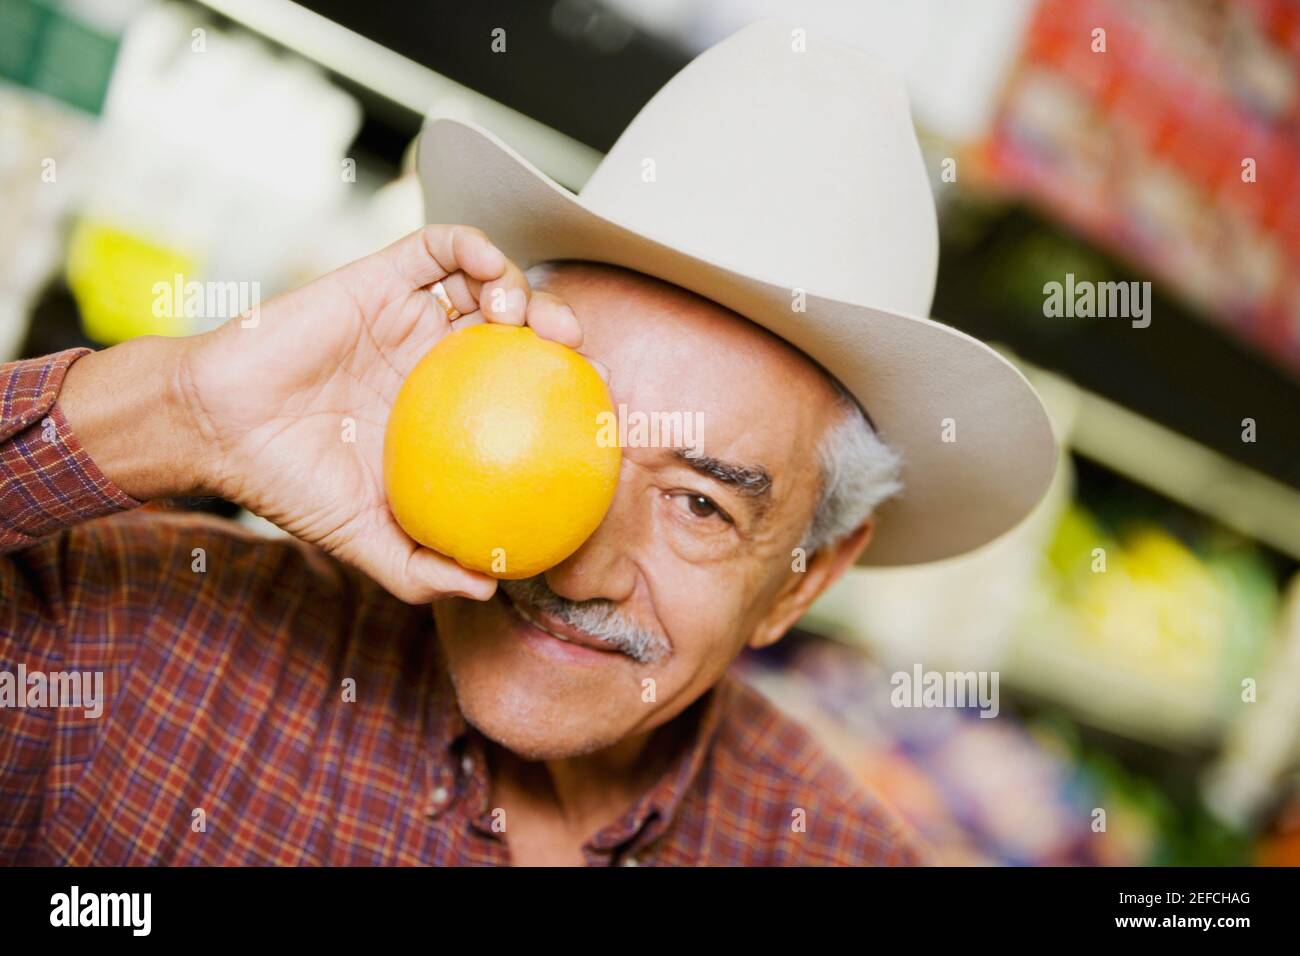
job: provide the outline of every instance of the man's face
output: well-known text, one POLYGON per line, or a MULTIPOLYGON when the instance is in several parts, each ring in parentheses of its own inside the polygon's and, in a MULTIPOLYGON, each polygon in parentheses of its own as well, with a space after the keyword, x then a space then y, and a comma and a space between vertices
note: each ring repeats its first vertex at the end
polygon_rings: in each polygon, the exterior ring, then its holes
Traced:
POLYGON ((681 290, 628 272, 565 263, 544 285, 571 305, 585 329, 584 352, 609 368, 611 395, 632 425, 637 413, 678 413, 701 425, 702 443, 695 458, 674 447, 625 447, 617 495, 601 526, 572 557, 529 582, 505 582, 490 602, 448 599, 435 605, 434 617, 465 718, 487 736, 526 759, 551 759, 599 751, 631 736, 648 732, 678 714, 716 682, 744 645, 769 643, 790 624, 793 550, 801 543, 820 493, 818 443, 837 415, 831 383, 811 362, 775 337, 716 305, 681 290))

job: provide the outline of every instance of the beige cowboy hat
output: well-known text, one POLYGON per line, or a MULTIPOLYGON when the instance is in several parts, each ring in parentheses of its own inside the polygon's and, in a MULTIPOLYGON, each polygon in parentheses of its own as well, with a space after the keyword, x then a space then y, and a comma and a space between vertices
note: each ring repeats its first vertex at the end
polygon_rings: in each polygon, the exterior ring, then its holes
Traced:
POLYGON ((1049 420, 1034 390, 1013 366, 975 338, 927 318, 933 296, 938 254, 936 214, 902 83, 874 60, 857 51, 779 23, 766 21, 747 27, 700 55, 664 86, 636 116, 577 195, 555 183, 486 130, 454 119, 434 119, 421 133, 417 159, 428 221, 475 225, 522 267, 557 258, 613 263, 667 281, 713 300, 780 336, 832 372, 868 411, 882 438, 903 457, 903 491, 881 507, 875 537, 861 563, 878 567, 947 559, 983 544, 1011 528, 1034 507, 1050 483, 1057 457, 1049 420))

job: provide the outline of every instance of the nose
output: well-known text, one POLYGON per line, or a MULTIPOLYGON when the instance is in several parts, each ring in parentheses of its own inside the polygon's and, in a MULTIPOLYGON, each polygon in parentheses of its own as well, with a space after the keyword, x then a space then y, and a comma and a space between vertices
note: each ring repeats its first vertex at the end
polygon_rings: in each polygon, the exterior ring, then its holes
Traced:
POLYGON ((601 524, 574 554, 545 573, 546 582, 554 592, 572 601, 603 599, 616 602, 626 600, 635 591, 639 570, 636 560, 644 532, 645 520, 636 507, 641 496, 635 488, 631 466, 625 461, 613 502, 601 524))

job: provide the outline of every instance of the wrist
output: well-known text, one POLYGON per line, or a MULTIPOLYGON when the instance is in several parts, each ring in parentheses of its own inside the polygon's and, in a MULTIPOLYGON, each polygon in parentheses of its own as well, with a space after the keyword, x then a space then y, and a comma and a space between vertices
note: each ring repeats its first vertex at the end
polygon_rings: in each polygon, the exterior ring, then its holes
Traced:
POLYGON ((84 356, 69 367, 57 402, 75 437, 103 474, 125 493, 138 500, 198 494, 206 490, 201 467, 203 445, 188 414, 182 380, 189 339, 146 336, 84 356))

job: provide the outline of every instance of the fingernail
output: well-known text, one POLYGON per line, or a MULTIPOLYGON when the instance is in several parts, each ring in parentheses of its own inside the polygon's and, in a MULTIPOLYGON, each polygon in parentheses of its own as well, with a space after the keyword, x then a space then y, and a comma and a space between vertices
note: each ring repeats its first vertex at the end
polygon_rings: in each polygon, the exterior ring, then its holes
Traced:
POLYGON ((608 387, 610 381, 610 369, 603 363, 595 359, 588 356, 584 356, 597 372, 608 387))

